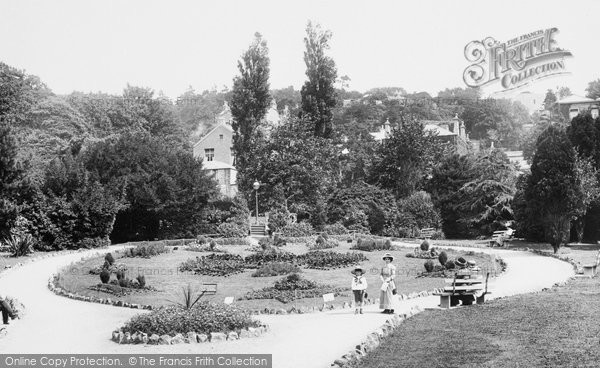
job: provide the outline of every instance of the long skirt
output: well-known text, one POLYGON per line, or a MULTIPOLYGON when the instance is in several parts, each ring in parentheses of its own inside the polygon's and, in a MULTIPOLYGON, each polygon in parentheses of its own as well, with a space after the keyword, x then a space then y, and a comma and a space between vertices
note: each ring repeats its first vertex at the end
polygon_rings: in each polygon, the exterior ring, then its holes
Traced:
POLYGON ((394 299, 393 290, 395 288, 395 284, 392 280, 390 283, 389 281, 386 291, 381 290, 380 293, 380 309, 394 309, 394 302, 393 304, 394 299))

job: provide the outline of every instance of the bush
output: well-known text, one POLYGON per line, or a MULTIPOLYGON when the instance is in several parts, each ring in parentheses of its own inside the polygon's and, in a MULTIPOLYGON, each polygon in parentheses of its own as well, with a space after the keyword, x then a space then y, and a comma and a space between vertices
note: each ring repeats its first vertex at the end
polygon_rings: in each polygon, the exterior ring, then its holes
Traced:
POLYGON ((127 288, 130 286, 130 282, 128 278, 123 277, 119 279, 118 278, 118 283, 120 287, 127 288))
POLYGON ((425 262, 424 265, 425 268, 428 273, 433 272, 434 268, 434 264, 433 261, 429 260, 425 262))
POLYGON ((348 229, 345 228, 340 222, 334 224, 328 225, 324 225, 323 230, 325 234, 332 235, 343 235, 348 234, 348 229))
POLYGON ((240 238, 248 236, 250 228, 245 224, 241 224, 233 222, 226 222, 219 225, 217 229, 218 233, 225 238, 240 238))
POLYGON ((198 235, 196 238, 196 240, 197 244, 202 245, 208 243, 209 239, 203 235, 198 235))
POLYGON ((300 268, 293 264, 285 262, 272 262, 262 266, 255 271, 252 275, 252 277, 263 277, 276 276, 283 275, 291 273, 296 273, 301 272, 300 268))
POLYGON ((150 313, 146 313, 135 316, 122 327, 122 331, 131 333, 142 332, 149 335, 154 334, 161 335, 165 334, 174 335, 179 333, 184 334, 191 331, 208 335, 212 332, 222 332, 237 331, 251 327, 258 327, 260 323, 252 319, 249 312, 232 306, 225 305, 221 303, 217 304, 202 301, 196 304, 193 308, 187 309, 177 306, 162 307, 151 311, 150 313))
POLYGON ((443 251, 439 254, 438 259, 439 261, 442 266, 445 266, 448 260, 447 252, 443 251))
POLYGON ((444 266, 445 266, 446 269, 450 270, 455 268, 456 266, 454 262, 455 261, 449 260, 451 261, 447 261, 444 266))
POLYGON ((119 281, 125 278, 125 272, 122 270, 118 270, 116 273, 117 280, 119 281))
POLYGON ((111 273, 106 269, 103 269, 100 273, 100 279, 103 284, 107 284, 110 280, 111 273))
POLYGON ((104 258, 106 262, 107 262, 109 266, 112 266, 114 264, 115 260, 112 254, 111 253, 107 253, 104 258))
POLYGON ((29 234, 25 234, 18 235, 11 234, 5 242, 7 246, 9 251, 13 257, 19 257, 27 255, 33 253, 33 249, 34 243, 33 237, 29 234))
POLYGON ((211 276, 228 276, 239 273, 244 272, 244 260, 240 255, 224 254, 211 254, 206 256, 198 257, 194 259, 188 259, 179 266, 179 271, 183 272, 190 271, 196 274, 211 276))
POLYGON ((298 223, 293 223, 289 224, 282 228, 282 235, 286 237, 297 237, 310 236, 314 234, 314 230, 311 224, 307 222, 302 222, 298 223))
POLYGON ((333 240, 329 240, 325 234, 318 236, 315 242, 315 244, 310 245, 308 249, 315 250, 330 249, 338 246, 339 245, 337 241, 333 240))
POLYGON ((251 243, 247 238, 243 237, 233 237, 229 238, 221 238, 211 239, 210 242, 213 242, 218 245, 251 245, 251 243))
POLYGON ((130 248, 124 251, 124 257, 134 257, 149 258, 165 253, 169 252, 171 250, 162 242, 158 242, 150 243, 146 242, 136 246, 135 248, 130 248))
POLYGON ((413 253, 408 253, 407 252, 406 257, 410 258, 431 259, 438 258, 439 254, 435 248, 431 248, 431 249, 427 251, 423 251, 420 247, 416 247, 413 249, 413 253))
POLYGON ((87 249, 100 248, 106 247, 110 245, 110 241, 108 237, 98 237, 94 238, 86 238, 82 239, 76 244, 76 248, 83 248, 87 249))
POLYGON ((311 251, 301 256, 302 262, 304 264, 309 268, 314 269, 329 269, 346 267, 360 263, 360 262, 368 260, 362 253, 340 253, 329 251, 311 251))
POLYGON ((110 274, 115 273, 115 275, 118 271, 122 271, 123 273, 127 271, 127 269, 126 265, 122 264, 117 264, 109 265, 107 261, 105 261, 105 263, 101 266, 93 268, 89 270, 89 273, 93 275, 99 275, 103 270, 107 270, 110 274))
POLYGON ((143 275, 138 275, 136 278, 136 279, 138 283, 140 288, 145 288, 146 284, 145 276, 143 275))
POLYGON ((429 243, 427 239, 426 239, 421 243, 420 248, 423 251, 428 251, 429 249, 430 244, 429 243))
POLYGON ((292 221, 290 212, 284 209, 275 209, 269 213, 268 226, 271 231, 276 232, 281 231, 285 227, 292 221))
POLYGON ((359 237, 355 245, 352 249, 367 251, 372 252, 370 251, 385 250, 392 250, 392 245, 389 239, 382 240, 384 239, 363 238, 359 237))

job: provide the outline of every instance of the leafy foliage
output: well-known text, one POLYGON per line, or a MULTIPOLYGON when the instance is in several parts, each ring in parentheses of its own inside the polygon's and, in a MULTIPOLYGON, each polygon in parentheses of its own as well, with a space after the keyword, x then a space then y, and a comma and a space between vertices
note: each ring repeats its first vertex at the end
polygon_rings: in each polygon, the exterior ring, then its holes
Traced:
POLYGON ((252 277, 266 277, 283 275, 292 273, 296 273, 301 272, 300 268, 294 264, 283 262, 272 262, 263 265, 255 271, 252 275, 252 277))
POLYGON ((135 257, 146 258, 150 258, 161 254, 170 252, 170 249, 166 246, 164 242, 144 242, 146 243, 139 244, 135 247, 126 249, 124 252, 124 257, 129 257, 133 258, 135 257))
POLYGON ((260 290, 252 291, 244 295, 243 299, 275 299, 283 303, 287 303, 297 299, 317 297, 320 297, 324 294, 333 292, 336 296, 337 295, 346 290, 342 288, 337 288, 327 285, 321 285, 313 281, 302 278, 299 274, 292 274, 284 278, 276 281, 273 287, 267 287, 260 290))
POLYGON ((352 249, 371 252, 373 251, 386 250, 392 250, 392 245, 390 239, 379 239, 367 238, 359 237, 356 242, 352 249))
POLYGON ((259 322, 252 319, 249 312, 239 309, 235 307, 222 304, 216 304, 200 301, 193 308, 187 309, 176 306, 163 307, 153 310, 149 313, 140 314, 135 316, 122 327, 122 331, 133 333, 140 331, 144 333, 161 335, 165 334, 174 335, 178 333, 185 334, 190 331, 209 335, 212 332, 223 332, 234 331, 251 327, 259 327, 259 322))
POLYGON ((184 272, 192 272, 199 275, 216 276, 229 276, 234 274, 243 272, 245 267, 243 258, 239 255, 225 254, 215 254, 199 257, 192 259, 188 259, 179 266, 179 271, 184 272))

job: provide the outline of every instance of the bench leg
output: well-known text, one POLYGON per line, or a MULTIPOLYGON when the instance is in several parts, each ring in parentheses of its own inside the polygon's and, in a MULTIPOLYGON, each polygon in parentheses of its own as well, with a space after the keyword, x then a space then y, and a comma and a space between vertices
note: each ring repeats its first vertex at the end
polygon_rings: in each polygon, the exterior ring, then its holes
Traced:
POLYGON ((584 276, 593 277, 595 273, 595 267, 586 267, 584 265, 583 271, 584 276))
POLYGON ((442 295, 440 297, 440 307, 443 309, 449 309, 450 307, 450 296, 446 296, 442 295))
POLYGON ((479 304, 484 304, 485 302, 485 293, 481 294, 483 295, 477 297, 476 300, 476 304, 481 305, 479 304))

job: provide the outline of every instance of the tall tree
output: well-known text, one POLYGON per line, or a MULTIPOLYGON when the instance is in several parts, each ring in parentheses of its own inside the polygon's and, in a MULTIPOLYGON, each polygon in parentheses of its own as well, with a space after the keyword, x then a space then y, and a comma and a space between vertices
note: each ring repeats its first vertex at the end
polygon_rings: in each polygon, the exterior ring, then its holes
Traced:
POLYGON ((249 193, 252 189, 252 182, 256 179, 249 176, 247 170, 251 160, 255 159, 254 150, 261 144, 262 134, 259 128, 271 103, 272 98, 269 91, 269 83, 270 63, 267 44, 260 34, 256 32, 254 41, 238 63, 239 75, 234 78, 231 106, 231 111, 233 119, 232 127, 234 131, 233 140, 233 148, 236 159, 237 179, 239 189, 244 193, 249 193))
POLYGON ((337 100, 336 95, 335 84, 337 77, 337 71, 334 60, 324 53, 329 49, 329 44, 332 34, 329 30, 323 31, 319 25, 314 25, 309 21, 306 30, 304 60, 307 68, 306 73, 308 79, 303 86, 301 90, 302 105, 302 113, 311 121, 313 125, 312 129, 315 136, 329 138, 333 131, 333 109, 336 105, 337 100))
POLYGON ((7 236, 16 219, 18 212, 17 198, 19 190, 19 184, 23 179, 24 172, 17 161, 18 148, 16 140, 10 126, 0 120, 0 240, 7 236))
POLYGON ((531 171, 525 191, 525 200, 533 210, 529 212, 539 217, 544 230, 545 238, 553 248, 556 253, 562 244, 569 241, 571 220, 575 219, 581 209, 581 203, 580 199, 582 195, 577 172, 577 154, 570 142, 565 131, 554 125, 550 125, 538 138, 536 150, 531 167, 531 171))
POLYGON ((425 131, 423 124, 415 120, 402 120, 397 127, 393 129, 391 137, 385 140, 379 148, 373 167, 372 181, 385 189, 389 189, 399 198, 407 196, 420 187, 427 176, 431 171, 436 161, 440 157, 444 147, 431 131, 425 131))
POLYGON ((588 87, 586 89, 586 93, 587 91, 586 97, 594 99, 596 99, 600 97, 600 79, 595 80, 588 83, 588 87))
POLYGON ((544 109, 551 112, 557 100, 556 94, 550 89, 548 89, 546 93, 544 101, 543 100, 544 109))

